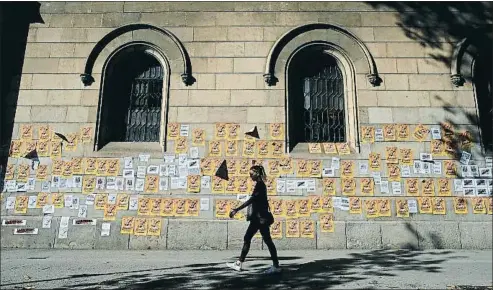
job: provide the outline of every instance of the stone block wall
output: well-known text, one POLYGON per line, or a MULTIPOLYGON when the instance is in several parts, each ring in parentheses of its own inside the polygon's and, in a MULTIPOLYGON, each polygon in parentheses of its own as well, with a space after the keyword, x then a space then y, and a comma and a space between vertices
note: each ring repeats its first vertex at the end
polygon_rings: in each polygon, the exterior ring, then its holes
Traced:
MULTIPOLYGON (((381 173, 383 180, 387 180, 386 147, 394 146, 400 149, 412 149, 412 160, 420 160, 420 153, 431 153, 431 133, 422 141, 416 140, 412 133, 420 123, 428 128, 441 128, 442 123, 451 123, 456 135, 466 130, 478 137, 478 128, 472 116, 477 116, 476 100, 472 86, 468 81, 461 87, 454 87, 450 80, 450 68, 435 55, 451 56, 455 43, 442 42, 440 49, 429 49, 408 38, 398 25, 399 13, 388 9, 377 10, 366 4, 357 2, 118 2, 43 2, 41 8, 44 24, 33 24, 30 28, 16 112, 13 139, 21 139, 19 133, 22 126, 33 125, 33 140, 39 139, 37 127, 47 125, 53 130, 63 134, 78 133, 85 127, 96 128, 104 60, 98 59, 93 71, 94 83, 85 87, 80 78, 91 50, 108 33, 124 25, 138 23, 148 24, 171 31, 183 44, 190 57, 195 83, 188 87, 181 81, 182 67, 171 64, 168 100, 169 108, 162 126, 174 123, 190 126, 188 141, 191 148, 193 129, 204 129, 206 146, 199 146, 199 158, 208 158, 208 143, 214 139, 214 129, 217 123, 238 123, 242 133, 257 125, 261 139, 269 140, 269 124, 285 122, 286 87, 284 75, 277 75, 279 82, 274 86, 268 86, 263 77, 268 55, 275 42, 293 28, 310 23, 330 23, 352 32, 367 46, 375 61, 382 83, 375 87, 369 83, 365 74, 358 70, 355 75, 356 114, 350 116, 357 121, 358 136, 364 127, 382 128, 390 124, 409 124, 410 136, 406 141, 363 143, 361 135, 349 155, 311 154, 306 149, 282 156, 293 160, 293 173, 279 177, 283 180, 315 180, 315 192, 299 189, 294 193, 279 192, 270 199, 305 199, 312 195, 324 195, 322 176, 300 177, 294 173, 299 160, 321 160, 323 168, 332 166, 333 157, 354 161, 355 194, 362 199, 362 211, 355 213, 335 207, 332 212, 334 218, 333 233, 321 232, 319 215, 324 213, 314 211, 309 217, 301 217, 313 221, 311 238, 287 238, 284 217, 282 238, 277 241, 281 249, 310 248, 369 248, 392 247, 437 248, 491 248, 491 202, 488 194, 478 197, 485 202, 485 209, 473 211, 472 205, 478 196, 468 197, 468 214, 455 214, 453 198, 465 195, 462 191, 455 191, 453 181, 469 177, 461 175, 459 157, 443 154, 432 156, 442 167, 442 174, 414 173, 401 180, 402 194, 382 193, 377 184, 373 195, 362 196, 360 183, 363 178, 371 178, 370 173, 359 173, 358 164, 368 162, 370 153, 379 153, 381 157, 381 173), (445 194, 446 212, 442 214, 411 213, 408 217, 397 217, 396 204, 398 199, 418 199, 406 193, 405 183, 407 178, 432 178, 438 189, 438 178, 448 178, 451 186, 450 195, 445 194), (389 199, 392 206, 391 217, 366 217, 365 200, 389 199), (453 161, 458 169, 458 177, 445 176, 445 161, 453 161)), ((141 217, 135 210, 119 210, 115 220, 107 220, 103 210, 96 210, 89 204, 86 219, 97 219, 96 225, 73 226, 72 221, 78 217, 78 209, 63 206, 54 210, 51 229, 42 228, 42 208, 30 208, 23 214, 6 208, 10 197, 39 195, 43 182, 36 180, 35 187, 25 192, 7 191, 2 194, 2 220, 27 220, 27 227, 38 228, 38 235, 12 235, 15 227, 2 226, 2 247, 19 247, 165 249, 234 249, 241 247, 244 223, 216 218, 215 200, 236 199, 236 194, 213 194, 210 189, 203 189, 198 193, 189 193, 184 189, 167 189, 154 194, 132 190, 94 190, 95 194, 107 193, 137 195, 141 198, 176 198, 209 199, 210 208, 190 217, 162 217, 162 228, 159 236, 140 236, 120 234, 121 218, 129 216, 141 217), (59 238, 59 227, 62 217, 70 217, 67 238, 59 238), (110 237, 101 236, 102 223, 111 223, 110 237)), ((79 142, 74 151, 63 151, 62 160, 69 161, 73 158, 114 158, 120 161, 118 177, 122 178, 124 157, 133 157, 134 167, 164 164, 162 148, 156 144, 137 144, 122 147, 108 146, 96 152, 91 139, 88 143, 79 142), (138 154, 151 154, 148 162, 139 161, 138 154)), ((468 151, 472 153, 471 163, 481 168, 488 166, 477 137, 468 151)), ((82 193, 80 188, 49 189, 79 198, 80 205, 84 205, 88 195, 82 193)), ((18 175, 19 164, 32 164, 26 158, 11 157, 9 161, 18 175)), ((173 140, 166 140, 167 154, 175 155, 174 165, 179 163, 173 140)), ((341 192, 341 171, 336 169, 336 197, 346 197, 341 192)), ((239 136, 237 157, 228 158, 224 155, 216 159, 242 159, 243 136, 239 136)), ((486 180, 486 189, 491 195, 491 176, 474 176, 468 178, 486 180)), ((121 44, 141 37, 130 33, 119 40, 121 44)), ((52 165, 52 158, 40 156, 40 164, 52 165)), ((248 159, 261 159, 267 170, 269 158, 254 157, 248 159)), ((146 40, 158 42, 152 35, 146 40)), ((30 177, 35 178, 35 171, 31 170, 30 177)), ((262 246, 259 238, 255 247, 262 246)))

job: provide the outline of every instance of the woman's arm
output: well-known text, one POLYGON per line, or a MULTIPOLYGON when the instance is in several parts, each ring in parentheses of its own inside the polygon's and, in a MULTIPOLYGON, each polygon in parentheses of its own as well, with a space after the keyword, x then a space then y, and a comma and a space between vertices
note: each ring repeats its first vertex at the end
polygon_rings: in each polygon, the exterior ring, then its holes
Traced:
POLYGON ((254 196, 253 194, 250 198, 237 208, 233 211, 237 212, 245 208, 251 204, 253 203, 254 196))

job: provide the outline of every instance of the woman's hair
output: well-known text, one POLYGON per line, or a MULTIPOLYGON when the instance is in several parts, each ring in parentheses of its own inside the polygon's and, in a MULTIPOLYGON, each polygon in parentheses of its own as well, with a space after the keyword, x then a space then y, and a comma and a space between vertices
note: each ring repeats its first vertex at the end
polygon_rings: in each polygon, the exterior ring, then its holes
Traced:
POLYGON ((259 179, 263 181, 265 181, 266 177, 266 175, 264 167, 261 165, 255 165, 251 167, 250 170, 254 172, 255 179, 259 179))

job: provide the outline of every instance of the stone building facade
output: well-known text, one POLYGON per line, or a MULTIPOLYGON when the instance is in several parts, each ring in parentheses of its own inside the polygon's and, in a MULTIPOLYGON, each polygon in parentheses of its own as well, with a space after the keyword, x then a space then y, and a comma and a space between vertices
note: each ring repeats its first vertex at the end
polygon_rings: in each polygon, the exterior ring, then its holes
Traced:
MULTIPOLYGON (((491 141, 491 112, 482 113, 480 104, 492 104, 488 81, 475 83, 474 73, 483 59, 476 42, 466 37, 463 41, 438 40, 439 45, 424 45, 405 32, 423 27, 399 27, 402 18, 416 12, 357 2, 41 2, 40 12, 44 23, 30 24, 17 98, 10 153, 4 174, 5 185, 2 199, 1 247, 163 249, 240 249, 247 222, 227 219, 228 205, 250 191, 240 166, 262 163, 268 173, 269 195, 278 221, 275 243, 281 249, 314 249, 404 247, 419 248, 491 248, 491 141), (234 182, 216 180, 214 173, 224 159, 234 182), (260 139, 243 134, 256 126, 260 139), (38 158, 23 158, 36 147, 38 158), (166 204, 176 207, 168 213, 166 204)), ((262 239, 256 236, 255 247, 262 248, 262 239)))

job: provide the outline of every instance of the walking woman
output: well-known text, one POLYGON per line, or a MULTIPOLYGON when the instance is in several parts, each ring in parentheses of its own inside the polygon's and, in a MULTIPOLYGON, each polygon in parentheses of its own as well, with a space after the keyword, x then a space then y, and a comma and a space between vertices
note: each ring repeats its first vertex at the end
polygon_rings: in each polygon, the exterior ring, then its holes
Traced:
POLYGON ((255 165, 250 168, 250 177, 256 184, 251 197, 243 204, 230 212, 229 217, 233 218, 236 213, 248 206, 247 219, 250 223, 244 237, 244 243, 239 260, 233 263, 227 263, 227 266, 237 271, 241 271, 243 262, 244 262, 250 248, 251 241, 256 232, 260 231, 264 242, 268 247, 273 262, 273 266, 266 270, 265 273, 278 273, 281 271, 277 255, 277 251, 270 234, 270 226, 275 221, 270 211, 267 196, 267 189, 264 182, 266 175, 263 166, 259 165, 255 165))

